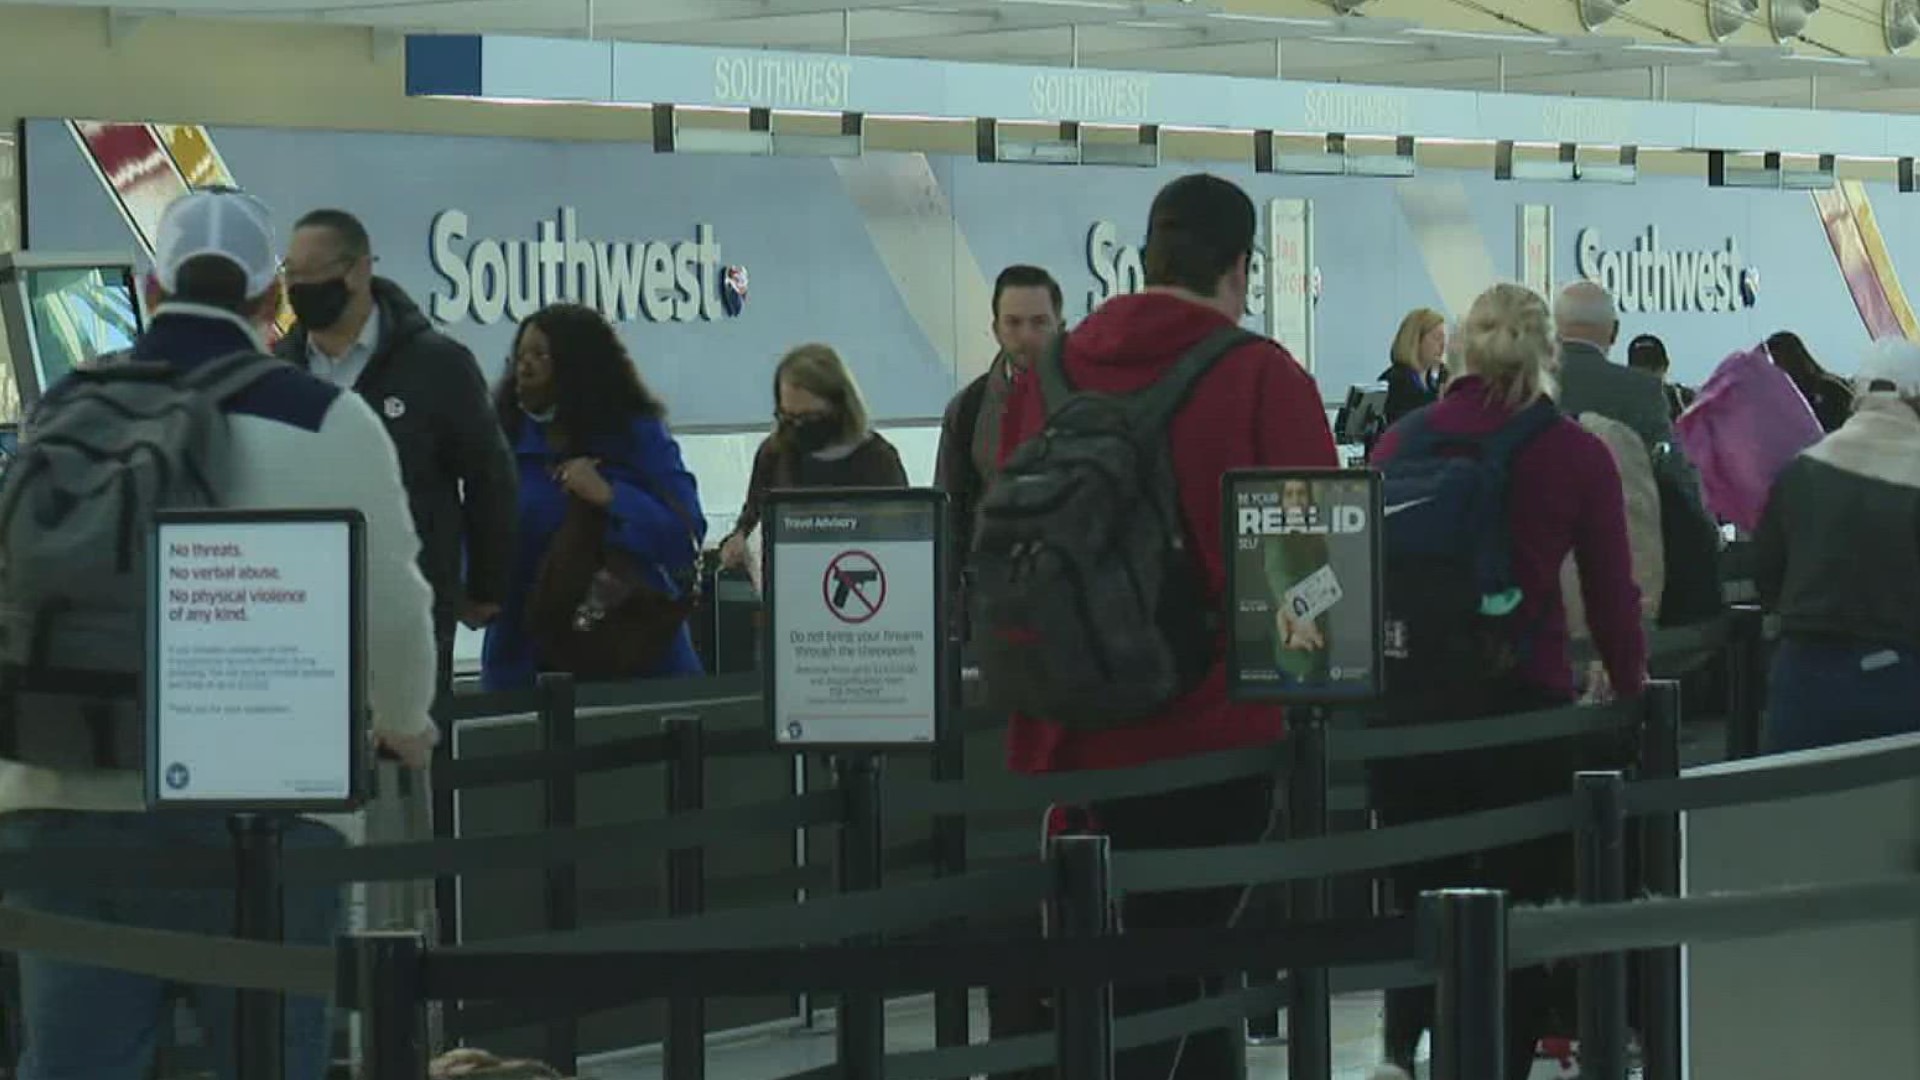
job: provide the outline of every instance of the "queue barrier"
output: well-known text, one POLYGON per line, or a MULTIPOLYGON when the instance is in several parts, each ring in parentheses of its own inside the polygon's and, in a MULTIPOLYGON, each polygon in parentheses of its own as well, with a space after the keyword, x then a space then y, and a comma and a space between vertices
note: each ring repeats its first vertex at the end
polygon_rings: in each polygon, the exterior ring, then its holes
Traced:
MULTIPOLYGON (((757 677, 707 680, 696 699, 674 684, 579 687, 551 678, 535 691, 459 696, 444 704, 443 719, 532 715, 541 721, 542 748, 513 757, 447 761, 436 771, 435 793, 531 780, 546 784, 545 831, 529 834, 439 840, 334 851, 287 853, 281 870, 288 885, 415 879, 516 866, 547 870, 548 933, 520 940, 524 947, 589 948, 650 946, 649 934, 685 944, 688 933, 704 933, 709 941, 749 933, 756 920, 779 918, 793 940, 832 940, 837 921, 856 918, 883 931, 905 930, 931 915, 957 924, 984 898, 959 889, 912 892, 902 904, 887 900, 890 893, 813 902, 796 908, 725 912, 697 930, 703 882, 697 859, 704 845, 751 831, 846 823, 844 797, 825 791, 741 807, 702 811, 699 778, 705 757, 762 753, 772 748, 764 730, 704 733, 692 717, 668 715, 664 732, 585 746, 575 743, 573 717, 579 712, 661 711, 682 705, 745 704, 757 700, 757 677), (670 919, 579 932, 570 873, 579 862, 605 854, 631 855, 638 848, 668 855, 670 919), (574 782, 580 775, 654 763, 670 766, 668 820, 570 829, 574 782), (798 920, 786 912, 813 910, 798 920)), ((1299 769, 1297 740, 1280 747, 1211 755, 1139 769, 1046 778, 1005 778, 996 783, 914 782, 892 785, 884 796, 887 820, 934 813, 937 824, 1063 802, 1124 797, 1299 769)), ((1555 802, 1330 841, 1298 841, 1298 852, 1215 851, 1245 859, 1305 855, 1359 842, 1377 849, 1318 864, 1320 873, 1388 866, 1447 850, 1467 850, 1570 829, 1570 811, 1555 802)), ((1336 733, 1325 743, 1334 759, 1353 760, 1484 749, 1587 731, 1624 730, 1634 720, 1617 708, 1556 710, 1527 719, 1505 717, 1430 728, 1336 733)), ((233 866, 223 853, 167 853, 149 858, 121 855, 107 868, 75 852, 37 852, 12 866, 0 855, 0 887, 56 884, 131 887, 231 887, 233 866)), ((1182 884, 1193 867, 1154 853, 1120 859, 1122 887, 1140 890, 1182 884)), ((689 1064, 703 1042, 697 998, 676 997, 667 1054, 689 1064)), ((1723 625, 1668 633, 1666 648, 1700 651, 1725 639, 1723 625)), ((888 851, 881 858, 890 869, 941 855, 942 836, 888 851)), ((571 1027, 562 1016, 549 1030, 548 1057, 570 1066, 576 1053, 571 1027)), ((1033 882, 1011 874, 996 878, 1002 907, 1033 901, 1033 882)), ((810 867, 787 873, 791 882, 815 886, 824 875, 810 867)), ((471 1018, 495 1027, 513 1024, 512 1016, 499 1011, 471 1018)), ((1314 863, 1306 872, 1264 876, 1271 881, 1311 882, 1314 863)), ((1284 984, 1252 996, 1270 1003, 1284 984)), ((455 1030, 469 1034, 485 1028, 456 1021, 455 1030)))

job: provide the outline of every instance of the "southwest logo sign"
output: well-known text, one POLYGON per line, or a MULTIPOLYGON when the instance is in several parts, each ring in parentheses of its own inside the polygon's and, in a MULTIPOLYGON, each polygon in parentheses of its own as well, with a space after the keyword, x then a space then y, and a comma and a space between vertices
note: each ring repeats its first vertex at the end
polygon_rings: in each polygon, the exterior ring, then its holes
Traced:
POLYGON ((569 301, 597 309, 614 323, 643 320, 657 323, 715 321, 738 315, 745 309, 747 274, 743 267, 724 265, 721 246, 710 223, 698 223, 692 240, 598 240, 580 238, 575 208, 563 206, 555 218, 538 222, 533 239, 472 238, 469 214, 456 208, 439 212, 431 222, 431 263, 445 283, 429 300, 433 316, 444 324, 471 321, 488 326, 506 318, 517 323, 548 304, 569 301))

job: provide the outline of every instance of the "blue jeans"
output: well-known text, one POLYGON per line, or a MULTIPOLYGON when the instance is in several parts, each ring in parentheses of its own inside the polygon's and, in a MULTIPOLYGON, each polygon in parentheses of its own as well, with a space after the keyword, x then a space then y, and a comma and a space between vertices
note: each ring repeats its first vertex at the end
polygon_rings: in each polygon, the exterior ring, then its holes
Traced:
POLYGON ((1920 654, 1878 646, 1787 638, 1780 643, 1771 668, 1765 738, 1767 752, 1788 752, 1920 731, 1920 654))
MULTIPOLYGON (((19 958, 25 1048, 17 1080, 144 1080, 167 1022, 165 982, 147 976, 71 964, 25 952, 19 958)), ((230 848, 232 843, 225 814, 30 812, 0 817, 0 850, 230 848)), ((232 891, 56 889, 14 891, 5 897, 7 905, 43 913, 139 927, 231 937, 236 923, 232 891)), ((330 1009, 325 999, 288 997, 284 1020, 286 1080, 323 1080, 330 1060, 330 1009)), ((337 888, 308 888, 285 893, 284 930, 287 943, 329 945, 338 934, 342 915, 341 893, 337 888)), ((192 999, 220 1080, 238 1080, 234 1059, 234 991, 194 986, 192 999)), ((339 832, 316 822, 301 820, 286 825, 283 850, 341 847, 345 841, 339 832)))

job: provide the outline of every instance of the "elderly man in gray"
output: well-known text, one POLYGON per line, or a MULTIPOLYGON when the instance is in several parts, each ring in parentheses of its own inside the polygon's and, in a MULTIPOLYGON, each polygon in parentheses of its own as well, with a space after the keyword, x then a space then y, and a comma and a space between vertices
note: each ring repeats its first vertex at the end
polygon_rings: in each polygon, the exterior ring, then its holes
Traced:
POLYGON ((1622 423, 1638 434, 1647 446, 1661 490, 1663 544, 1668 568, 1668 584, 1661 603, 1662 626, 1708 618, 1720 609, 1717 528, 1702 499, 1699 476, 1676 441, 1661 379, 1610 360, 1609 353, 1618 341, 1620 327, 1613 296, 1599 284, 1581 280, 1563 288, 1555 304, 1556 330, 1561 341, 1558 404, 1572 418, 1591 412, 1622 423))
POLYGON ((1671 420, 1660 382, 1646 373, 1610 361, 1609 353, 1618 341, 1620 326, 1613 297, 1599 284, 1581 280, 1565 287, 1558 296, 1554 311, 1560 343, 1560 407, 1571 417, 1591 411, 1625 424, 1639 434, 1652 453, 1674 440, 1671 420))

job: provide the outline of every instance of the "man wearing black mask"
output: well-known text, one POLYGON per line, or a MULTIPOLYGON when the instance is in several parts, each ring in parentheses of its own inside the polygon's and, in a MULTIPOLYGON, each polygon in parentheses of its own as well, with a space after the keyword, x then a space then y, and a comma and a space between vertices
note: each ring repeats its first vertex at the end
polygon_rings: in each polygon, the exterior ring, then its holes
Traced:
POLYGON ((427 318, 397 284, 374 275, 370 240, 364 225, 349 212, 327 209, 310 212, 297 223, 284 263, 288 296, 298 323, 277 348, 278 355, 341 387, 352 388, 381 416, 395 445, 421 546, 420 568, 434 590, 439 686, 443 694, 451 683, 453 646, 458 621, 478 630, 496 615, 508 585, 517 511, 515 467, 475 358, 465 347, 433 329, 427 318))

